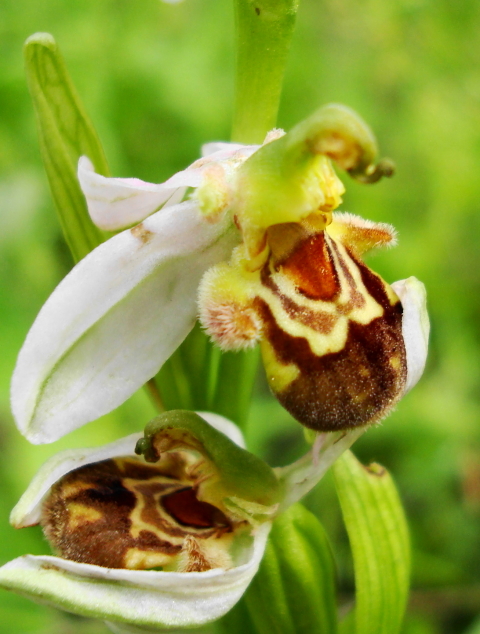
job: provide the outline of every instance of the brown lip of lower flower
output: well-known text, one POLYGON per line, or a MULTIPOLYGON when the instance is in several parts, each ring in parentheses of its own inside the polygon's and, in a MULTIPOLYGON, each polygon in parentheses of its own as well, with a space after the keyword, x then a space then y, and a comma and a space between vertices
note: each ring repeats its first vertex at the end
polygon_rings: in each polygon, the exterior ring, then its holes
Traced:
POLYGON ((119 457, 85 465, 66 474, 52 488, 43 506, 41 522, 47 538, 60 556, 81 563, 87 563, 110 568, 123 568, 136 570, 157 568, 187 572, 199 572, 217 568, 227 569, 234 565, 229 551, 235 537, 245 524, 228 518, 221 510, 197 497, 191 459, 185 452, 167 453, 154 465, 146 464, 142 459, 131 457, 119 457))

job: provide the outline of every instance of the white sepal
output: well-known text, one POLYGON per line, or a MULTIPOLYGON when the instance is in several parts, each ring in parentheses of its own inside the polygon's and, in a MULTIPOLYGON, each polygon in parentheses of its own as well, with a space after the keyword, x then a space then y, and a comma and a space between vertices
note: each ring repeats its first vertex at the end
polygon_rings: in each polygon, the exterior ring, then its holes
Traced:
POLYGON ((318 434, 310 451, 294 463, 284 467, 276 468, 275 471, 280 480, 284 482, 285 494, 279 506, 277 514, 282 512, 305 496, 310 490, 314 488, 326 472, 341 455, 366 431, 367 427, 363 427, 341 432, 326 432, 318 434))
POLYGON ((256 145, 246 146, 238 143, 222 142, 210 142, 203 145, 201 149, 201 153, 202 157, 206 157, 219 159, 231 157, 234 153, 238 152, 243 156, 247 157, 254 153, 260 146, 256 145))
POLYGON ((407 366, 407 379, 405 393, 409 391, 418 381, 422 376, 426 362, 428 349, 428 342, 430 327, 426 304, 426 292, 424 284, 414 277, 395 282, 391 286, 400 299, 403 307, 402 330, 406 352, 407 366))
POLYGON ((78 176, 81 187, 86 199, 89 213, 94 223, 102 229, 109 231, 118 231, 141 221, 165 205, 171 203, 174 196, 174 202, 178 202, 182 199, 187 187, 198 187, 202 178, 202 169, 187 169, 177 173, 165 182, 161 184, 148 183, 136 178, 108 178, 95 173, 92 163, 87 157, 82 156, 78 164, 78 176))
POLYGON ((117 407, 155 374, 183 340, 193 326, 196 318, 196 297, 199 280, 209 267, 228 257, 238 240, 227 214, 216 223, 205 222, 194 201, 164 208, 133 229, 124 231, 101 245, 78 263, 54 291, 41 310, 27 337, 18 359, 12 382, 12 408, 19 430, 33 443, 50 442, 117 407))
POLYGON ((231 609, 240 598, 257 571, 265 549, 270 524, 266 523, 256 530, 253 541, 244 554, 245 563, 229 570, 215 569, 204 572, 172 572, 113 569, 70 561, 50 556, 22 556, 8 563, 0 569, 0 586, 20 593, 37 601, 82 615, 109 621, 131 624, 140 628, 177 628, 201 626, 219 618, 231 609))
POLYGON ((85 156, 81 157, 78 164, 78 178, 87 202, 88 211, 94 223, 102 229, 109 231, 118 231, 141 221, 164 206, 175 204, 181 201, 188 188, 200 187, 205 170, 215 163, 223 164, 227 174, 256 151, 259 146, 245 146, 240 144, 219 142, 204 145, 202 149, 202 158, 186 169, 175 174, 162 184, 152 184, 136 178, 108 178, 95 173, 91 161, 85 156))

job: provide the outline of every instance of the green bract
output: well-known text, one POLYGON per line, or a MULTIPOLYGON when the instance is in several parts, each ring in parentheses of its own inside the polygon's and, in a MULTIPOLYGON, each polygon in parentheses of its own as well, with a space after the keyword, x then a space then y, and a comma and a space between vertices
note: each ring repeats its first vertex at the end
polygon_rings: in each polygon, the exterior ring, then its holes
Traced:
POLYGON ((409 591, 410 561, 410 549, 407 523, 394 482, 385 468, 377 464, 364 467, 351 452, 346 452, 337 462, 334 467, 335 482, 353 554, 355 573, 356 595, 355 618, 355 634, 395 634, 400 631, 409 591))
POLYGON ((102 233, 89 218, 85 201, 76 176, 77 163, 81 155, 87 155, 99 173, 108 176, 109 170, 103 150, 98 137, 79 99, 54 38, 49 33, 36 33, 28 38, 24 46, 25 62, 28 83, 35 110, 41 151, 52 194, 65 238, 76 262, 81 259, 104 240, 102 233))

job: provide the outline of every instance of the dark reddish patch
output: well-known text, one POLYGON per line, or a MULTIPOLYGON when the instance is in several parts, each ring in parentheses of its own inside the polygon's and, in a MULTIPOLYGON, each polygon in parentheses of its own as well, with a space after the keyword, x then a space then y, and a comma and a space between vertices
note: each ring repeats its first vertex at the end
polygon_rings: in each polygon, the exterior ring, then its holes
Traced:
POLYGON ((337 321, 337 317, 329 313, 319 310, 313 310, 299 305, 291 298, 281 292, 278 286, 271 276, 271 273, 267 265, 261 270, 261 281, 264 286, 272 291, 279 299, 283 308, 289 317, 307 326, 317 332, 324 334, 330 333, 337 321))
POLYGON ((281 271, 293 281, 299 293, 310 299, 328 301, 333 301, 340 291, 340 285, 330 247, 325 239, 325 232, 322 231, 299 242, 291 253, 282 261, 276 263, 276 269, 281 271))
MULTIPOLYGON (((171 486, 168 487, 161 483, 154 483, 137 484, 135 488, 138 494, 142 496, 143 506, 141 513, 141 519, 148 524, 165 534, 174 537, 181 537, 185 535, 185 530, 181 527, 169 521, 169 518, 163 517, 159 510, 159 500, 161 495, 165 493, 170 494, 172 490, 171 486)), ((174 492, 183 487, 177 485, 174 492)))
POLYGON ((163 497, 162 504, 165 509, 179 524, 196 528, 224 528, 230 525, 227 518, 218 508, 203 501, 199 501, 193 488, 189 487, 163 497))

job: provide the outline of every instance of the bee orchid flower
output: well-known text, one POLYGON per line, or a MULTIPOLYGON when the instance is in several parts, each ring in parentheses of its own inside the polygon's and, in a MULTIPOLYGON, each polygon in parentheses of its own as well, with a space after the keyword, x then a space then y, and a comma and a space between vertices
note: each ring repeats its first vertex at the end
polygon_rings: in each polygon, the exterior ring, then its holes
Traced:
POLYGON ((242 146, 238 144, 209 144, 203 158, 159 186, 132 179, 106 178, 94 173, 87 158, 80 159, 79 177, 92 219, 99 227, 112 231, 123 229, 84 258, 57 287, 40 312, 20 353, 12 383, 12 407, 19 429, 33 443, 50 442, 117 407, 156 373, 192 329, 198 314, 207 333, 224 350, 242 350, 259 343, 270 387, 284 407, 302 424, 317 431, 336 431, 362 427, 382 420, 419 377, 425 364, 428 328, 423 285, 412 278, 391 286, 364 264, 362 256, 375 247, 395 244, 395 232, 390 226, 335 212, 345 188, 333 169, 332 161, 359 181, 374 182, 393 173, 390 161, 375 162, 376 142, 368 126, 350 109, 336 104, 325 106, 287 133, 271 131, 262 146, 242 146), (187 187, 194 192, 183 201, 187 187))
POLYGON ((96 449, 75 449, 58 453, 42 467, 11 514, 11 522, 17 529, 40 524, 57 555, 21 556, 0 568, 0 586, 64 610, 108 621, 115 632, 194 627, 219 619, 238 601, 259 567, 273 519, 314 486, 337 457, 362 433, 357 430, 343 434, 324 434, 308 454, 289 467, 274 469, 244 449, 242 434, 234 424, 215 414, 171 410, 147 424, 144 435, 135 434, 96 449))

